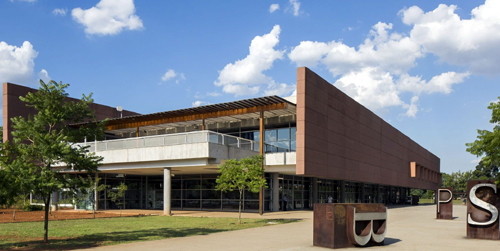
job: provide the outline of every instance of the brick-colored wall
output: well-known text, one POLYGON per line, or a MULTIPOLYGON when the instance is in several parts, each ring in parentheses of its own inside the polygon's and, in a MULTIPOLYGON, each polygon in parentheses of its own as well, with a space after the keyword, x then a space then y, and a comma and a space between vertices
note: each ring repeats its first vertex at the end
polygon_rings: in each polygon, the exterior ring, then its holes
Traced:
MULTIPOLYGON (((20 116, 26 117, 30 114, 36 113, 34 109, 26 106, 24 102, 19 99, 20 96, 24 96, 28 93, 38 91, 35 89, 10 83, 3 83, 3 130, 4 140, 12 140, 12 135, 10 134, 11 128, 11 122, 10 118, 20 116)), ((91 104, 91 109, 93 109, 98 120, 102 120, 106 118, 116 118, 120 116, 120 114, 115 107, 111 107, 99 104, 95 103, 91 104)), ((139 115, 134 112, 123 110, 123 116, 139 115)), ((68 100, 78 100, 73 98, 68 98, 68 100)))
POLYGON ((426 189, 436 190, 441 182, 440 169, 440 159, 383 120, 372 112, 348 96, 307 68, 303 67, 297 69, 297 157, 296 174, 307 175, 341 180, 426 189), (415 177, 411 177, 411 161, 414 167, 415 177))

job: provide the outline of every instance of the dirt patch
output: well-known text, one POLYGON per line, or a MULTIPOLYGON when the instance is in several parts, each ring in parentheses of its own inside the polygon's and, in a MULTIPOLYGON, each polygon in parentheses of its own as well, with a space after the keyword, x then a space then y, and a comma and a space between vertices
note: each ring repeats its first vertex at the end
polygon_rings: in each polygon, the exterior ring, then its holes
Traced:
MULTIPOLYGON (((44 211, 34 211, 30 212, 16 211, 16 216, 14 221, 13 218, 13 209, 0 209, 0 223, 26 222, 44 221, 44 211)), ((52 211, 49 215, 49 221, 58 220, 86 219, 94 218, 91 211, 61 210, 56 211, 52 211)), ((103 212, 98 211, 96 214, 96 218, 103 218, 120 217, 120 214, 103 212)), ((127 213, 122 215, 122 217, 133 216, 137 216, 141 214, 131 214, 127 213)))

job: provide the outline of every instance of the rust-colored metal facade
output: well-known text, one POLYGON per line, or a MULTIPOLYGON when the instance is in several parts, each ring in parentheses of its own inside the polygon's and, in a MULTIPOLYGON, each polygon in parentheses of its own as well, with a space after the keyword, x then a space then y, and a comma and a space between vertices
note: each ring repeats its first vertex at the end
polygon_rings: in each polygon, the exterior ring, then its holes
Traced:
MULTIPOLYGON (((323 247, 336 249, 337 248, 345 248, 357 246, 353 240, 353 236, 354 232, 349 230, 356 228, 357 235, 367 235, 371 233, 370 229, 374 229, 375 233, 377 233, 381 230, 385 232, 386 224, 385 220, 382 224, 373 225, 376 224, 365 222, 354 223, 354 218, 353 209, 362 214, 365 213, 371 213, 386 212, 386 208, 381 204, 362 204, 340 203, 314 203, 313 230, 313 245, 323 247)), ((384 243, 372 243, 369 245, 379 245, 384 243)))
POLYGON ((393 127, 385 121, 307 68, 303 67, 297 69, 297 155, 296 174, 302 175, 375 184, 436 190, 441 182, 440 167, 440 159, 430 152, 393 127))
MULTIPOLYGON (((3 83, 3 130, 4 140, 12 140, 11 129, 11 123, 10 118, 21 116, 26 117, 30 114, 34 114, 35 112, 34 108, 26 107, 24 102, 19 99, 20 96, 26 96, 30 92, 35 92, 38 90, 31 88, 10 83, 3 83)), ((94 103, 90 107, 95 111, 95 115, 98 120, 103 120, 107 118, 118 118, 122 115, 127 116, 137 115, 139 114, 131 111, 124 110, 121 115, 116 108, 94 103)), ((78 99, 71 98, 67 98, 68 101, 75 101, 78 99)))
POLYGON ((494 180, 484 181, 473 180, 475 181, 468 181, 467 188, 468 199, 467 202, 467 238, 483 239, 500 240, 498 210, 500 209, 500 197, 497 189, 496 193, 491 187, 481 187, 475 191, 475 195, 480 201, 488 203, 496 209, 497 216, 496 214, 496 219, 491 219, 495 216, 495 214, 483 209, 488 206, 483 204, 481 209, 478 205, 474 205, 473 201, 471 201, 471 189, 478 184, 491 184, 491 186, 496 187, 494 180), (494 222, 486 225, 480 225, 491 220, 494 222), (472 224, 471 221, 479 222, 479 224, 472 224))
POLYGON ((453 218, 453 188, 451 187, 444 187, 438 189, 436 195, 437 195, 436 216, 437 219, 443 219, 452 220, 453 218))

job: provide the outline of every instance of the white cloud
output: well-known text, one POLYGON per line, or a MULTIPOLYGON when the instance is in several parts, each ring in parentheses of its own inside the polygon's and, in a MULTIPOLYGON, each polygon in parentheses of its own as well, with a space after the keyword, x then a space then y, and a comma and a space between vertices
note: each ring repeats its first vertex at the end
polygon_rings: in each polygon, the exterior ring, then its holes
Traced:
POLYGON ((204 101, 196 101, 192 103, 192 106, 195 107, 206 105, 208 105, 211 103, 204 101))
POLYGON ((47 83, 51 80, 53 79, 48 75, 48 72, 44 69, 43 69, 37 74, 39 79, 40 79, 46 83, 47 83))
POLYGON ((478 7, 473 10, 471 19, 461 19, 455 12, 456 6, 439 5, 435 10, 426 13, 416 6, 400 11, 402 22, 413 27, 408 35, 403 34, 392 31, 393 25, 379 22, 373 26, 367 38, 357 46, 349 46, 340 41, 323 42, 319 41, 303 41, 288 53, 288 57, 299 66, 315 67, 319 65, 325 66, 337 80, 335 84, 355 99, 371 109, 380 110, 395 106, 406 110, 405 116, 415 117, 419 110, 418 106, 419 96, 437 93, 448 94, 452 92, 454 85, 465 81, 471 74, 480 73, 498 74, 500 70, 500 37, 500 16, 495 13, 500 12, 500 1, 487 0, 484 5, 478 7), (459 66, 468 66, 468 70, 462 73, 453 71, 441 73, 435 76, 428 76, 427 80, 421 76, 411 76, 408 72, 417 65, 417 60, 431 53, 437 56, 440 61, 459 66), (404 93, 412 93, 411 99, 406 101, 402 99, 404 93))
POLYGON ((113 35, 120 33, 123 29, 136 30, 143 28, 142 20, 135 14, 135 6, 133 0, 101 0, 96 6, 86 10, 82 10, 81 8, 76 8, 72 10, 72 15, 74 20, 84 25, 86 34, 113 35))
POLYGON ((326 65, 330 71, 336 76, 359 70, 368 67, 378 67, 384 70, 399 74, 403 73, 415 66, 415 59, 425 56, 420 46, 408 38, 396 33, 388 33, 392 28, 392 24, 386 24, 380 22, 373 26, 369 36, 358 48, 348 46, 342 42, 332 41, 327 43, 321 42, 303 41, 290 52, 288 56, 292 61, 296 62, 297 66, 304 66, 313 67, 320 63, 326 65))
POLYGON ((177 75, 173 69, 169 69, 162 77, 162 81, 167 81, 177 76, 177 75))
POLYGON ((272 68, 272 66, 275 60, 283 58, 284 51, 275 50, 274 47, 279 43, 280 25, 275 25, 271 31, 271 32, 262 36, 257 36, 253 39, 249 48, 249 53, 246 58, 237 61, 226 65, 219 75, 218 80, 213 83, 217 86, 223 86, 223 91, 226 93, 230 93, 236 96, 243 95, 254 95, 258 93, 261 84, 268 84, 273 82, 272 78, 266 76, 263 72, 272 68))
POLYGON ((57 16, 58 15, 62 16, 66 16, 67 12, 67 11, 66 7, 65 9, 59 8, 57 8, 53 10, 52 13, 53 14, 57 16))
POLYGON ((7 82, 11 82, 21 84, 27 84, 33 81, 34 64, 34 60, 37 56, 38 52, 33 49, 33 45, 28 41, 24 42, 21 47, 10 45, 3 41, 0 41, 0 83, 7 82))
POLYGON ((289 0, 289 6, 286 11, 288 11, 292 12, 294 16, 299 16, 300 14, 300 7, 301 3, 297 0, 289 0))
POLYGON ((166 82, 170 80, 175 79, 175 83, 178 84, 181 80, 185 80, 186 78, 184 74, 185 73, 176 73, 175 70, 171 69, 168 69, 166 73, 161 77, 161 80, 164 82, 166 82))
POLYGON ((291 96, 290 93, 296 90, 296 85, 292 84, 288 85, 284 83, 279 84, 272 81, 268 86, 266 90, 264 91, 264 95, 267 96, 275 95, 280 96, 291 96))
POLYGON ((452 85, 455 84, 461 83, 471 74, 467 73, 446 72, 439 75, 435 76, 429 81, 422 80, 420 76, 410 76, 407 74, 403 74, 400 79, 398 86, 398 89, 402 91, 407 91, 419 95, 422 93, 432 94, 433 93, 441 93, 448 94, 452 92, 452 85))
POLYGON ((472 164, 477 164, 482 160, 479 158, 477 159, 475 159, 470 162, 472 164))
POLYGON ((416 117, 416 115, 418 111, 417 103, 419 99, 419 97, 417 96, 413 96, 411 100, 411 102, 405 115, 409 117, 416 117))
POLYGON ((440 60, 455 65, 468 66, 470 72, 484 74, 497 74, 500 70, 500 32, 500 1, 496 0, 486 0, 484 4, 477 7, 472 10, 470 19, 463 19, 455 13, 457 6, 441 4, 434 10, 425 13, 423 10, 416 6, 400 11, 403 22, 408 25, 413 26, 410 35, 411 40, 423 46, 427 52, 432 53, 439 56, 440 60))
POLYGON ((280 8, 279 4, 271 4, 269 8, 269 12, 272 13, 280 8))
POLYGON ((357 71, 353 71, 343 76, 336 81, 335 85, 358 102, 374 110, 381 110, 384 108, 392 106, 405 106, 405 104, 399 97, 399 92, 396 84, 391 74, 375 67, 367 67, 357 71))
POLYGON ((213 97, 221 96, 221 93, 215 92, 209 92, 205 95, 213 97))

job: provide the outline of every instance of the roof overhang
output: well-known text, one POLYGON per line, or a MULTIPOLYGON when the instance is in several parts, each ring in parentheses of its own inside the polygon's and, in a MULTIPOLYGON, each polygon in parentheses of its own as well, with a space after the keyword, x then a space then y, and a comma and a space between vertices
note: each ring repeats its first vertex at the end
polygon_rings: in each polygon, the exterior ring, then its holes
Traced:
MULTIPOLYGON (((193 124, 210 123, 236 121, 247 119, 256 119, 260 117, 260 112, 264 112, 265 117, 289 115, 296 114, 296 105, 278 96, 270 96, 266 97, 262 97, 217 104, 209 105, 177 110, 154 113, 150 114, 129 116, 128 117, 111 119, 107 122, 106 127, 107 131, 115 133, 128 132, 140 127, 146 129, 157 129, 193 125, 193 124)), ((84 123, 72 125, 79 126, 86 124, 84 123)))

